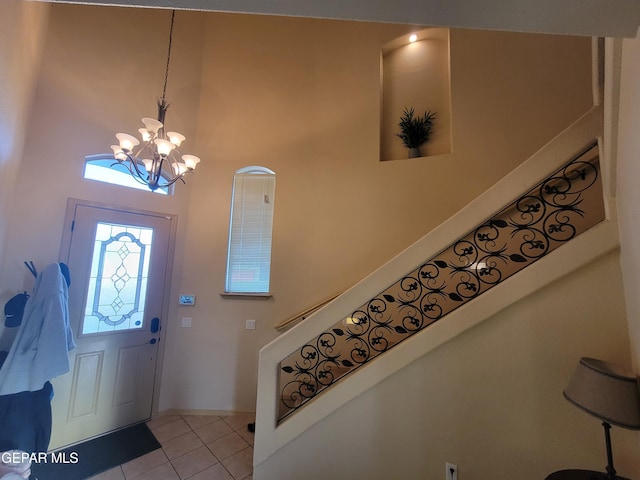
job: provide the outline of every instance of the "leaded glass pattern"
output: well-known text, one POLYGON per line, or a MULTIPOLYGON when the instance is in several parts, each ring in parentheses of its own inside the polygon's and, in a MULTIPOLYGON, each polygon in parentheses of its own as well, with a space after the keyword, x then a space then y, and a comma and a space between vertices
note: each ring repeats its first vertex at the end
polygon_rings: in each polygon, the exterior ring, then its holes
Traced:
POLYGON ((153 228, 99 222, 96 228, 90 276, 82 330, 82 335, 131 330, 141 330, 144 326, 144 309, 147 290, 149 265, 153 233, 153 228))

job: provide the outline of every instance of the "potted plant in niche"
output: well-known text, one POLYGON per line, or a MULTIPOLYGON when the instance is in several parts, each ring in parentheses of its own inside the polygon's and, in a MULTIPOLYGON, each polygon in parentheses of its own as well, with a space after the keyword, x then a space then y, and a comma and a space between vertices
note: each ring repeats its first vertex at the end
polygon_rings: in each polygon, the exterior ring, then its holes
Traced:
POLYGON ((408 109, 405 107, 399 122, 400 133, 396 134, 402 141, 405 147, 409 148, 408 158, 421 157, 420 147, 429 140, 434 120, 436 117, 436 112, 425 111, 423 116, 416 115, 414 107, 408 109))

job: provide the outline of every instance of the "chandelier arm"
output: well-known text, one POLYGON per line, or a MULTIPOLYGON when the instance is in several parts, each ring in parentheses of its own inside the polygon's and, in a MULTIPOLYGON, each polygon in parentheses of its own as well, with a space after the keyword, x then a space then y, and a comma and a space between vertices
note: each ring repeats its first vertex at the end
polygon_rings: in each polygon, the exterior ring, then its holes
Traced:
POLYGON ((148 185, 148 181, 147 183, 140 175, 140 172, 132 169, 130 165, 131 161, 131 159, 127 154, 128 162, 120 161, 115 162, 110 166, 112 167, 116 165, 123 165, 129 172, 134 180, 135 180, 139 183, 144 185, 148 185))
POLYGON ((172 177, 179 175, 174 168, 174 165, 180 163, 178 159, 175 157, 178 156, 178 158, 180 154, 177 148, 174 148, 166 158, 170 172, 172 177))
POLYGON ((132 176, 136 177, 136 176, 140 179, 145 183, 147 183, 148 182, 144 182, 144 176, 147 175, 148 177, 148 172, 144 169, 144 173, 139 169, 137 156, 132 156, 128 154, 127 153, 127 157, 131 165, 135 171, 135 172, 129 167, 130 173, 131 171, 132 176))
POLYGON ((147 143, 142 143, 136 151, 135 148, 129 153, 126 153, 127 158, 135 170, 135 173, 130 167, 129 170, 133 176, 137 175, 140 179, 144 181, 144 176, 147 175, 145 167, 144 173, 139 167, 141 162, 140 158, 142 158, 144 150, 148 147, 147 143))
MULTIPOLYGON (((169 187, 178 181, 180 181, 184 184, 187 184, 183 177, 187 173, 191 174, 193 171, 188 171, 180 175, 174 176, 171 180, 167 180, 163 175, 159 176, 166 181, 163 183, 155 182, 157 188, 167 188, 169 187)), ((134 172, 132 172, 132 175, 138 182, 148 186, 151 182, 140 180, 134 172)))
POLYGON ((133 173, 132 171, 132 178, 138 182, 139 183, 148 187, 149 185, 149 183, 142 178, 136 173, 133 173))
POLYGON ((153 182, 148 183, 154 183, 161 188, 165 188, 174 184, 178 180, 182 180, 183 183, 187 183, 181 178, 183 174, 176 175, 172 175, 169 179, 162 175, 163 171, 163 165, 166 159, 170 169, 173 163, 180 163, 169 155, 168 154, 166 158, 160 158, 159 165, 153 174, 157 173, 157 178, 153 178, 153 182), (165 180, 165 183, 160 183, 161 179, 165 180))
POLYGON ((187 184, 186 183, 182 177, 184 175, 179 175, 181 176, 174 177, 172 180, 168 181, 167 182, 165 185, 159 185, 162 187, 167 187, 172 185, 178 181, 179 180, 183 182, 183 184, 187 184))
POLYGON ((159 181, 163 178, 162 174, 163 170, 163 166, 165 158, 160 156, 159 160, 154 164, 155 168, 153 168, 153 172, 150 172, 150 182, 160 187, 159 181))

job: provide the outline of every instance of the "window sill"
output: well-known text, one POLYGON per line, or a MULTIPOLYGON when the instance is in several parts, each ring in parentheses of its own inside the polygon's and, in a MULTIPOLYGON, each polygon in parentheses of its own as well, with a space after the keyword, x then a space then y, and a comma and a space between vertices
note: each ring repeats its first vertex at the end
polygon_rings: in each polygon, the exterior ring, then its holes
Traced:
POLYGON ((228 292, 224 292, 219 295, 224 298, 231 298, 229 299, 238 298, 247 298, 264 299, 268 299, 273 296, 269 293, 244 293, 228 292))

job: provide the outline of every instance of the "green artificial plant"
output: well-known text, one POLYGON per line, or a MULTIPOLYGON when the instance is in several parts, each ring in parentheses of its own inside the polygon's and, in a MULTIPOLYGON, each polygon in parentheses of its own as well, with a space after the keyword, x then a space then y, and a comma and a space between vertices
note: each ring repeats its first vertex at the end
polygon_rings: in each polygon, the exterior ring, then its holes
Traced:
POLYGON ((399 123, 400 131, 397 135, 402 141, 405 147, 412 149, 417 149, 423 144, 428 141, 432 130, 433 122, 436 117, 436 112, 425 111, 424 116, 416 115, 413 107, 408 109, 405 107, 399 123))

